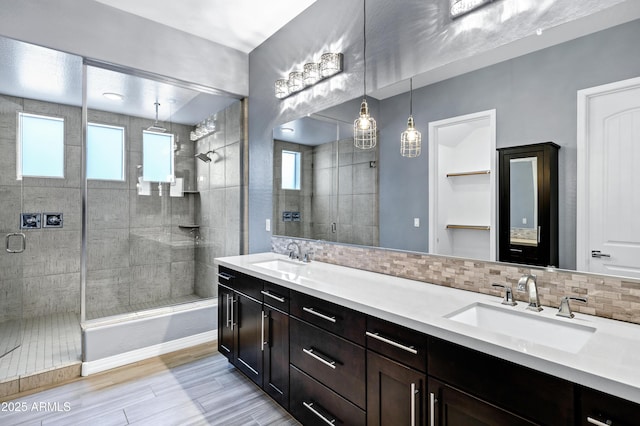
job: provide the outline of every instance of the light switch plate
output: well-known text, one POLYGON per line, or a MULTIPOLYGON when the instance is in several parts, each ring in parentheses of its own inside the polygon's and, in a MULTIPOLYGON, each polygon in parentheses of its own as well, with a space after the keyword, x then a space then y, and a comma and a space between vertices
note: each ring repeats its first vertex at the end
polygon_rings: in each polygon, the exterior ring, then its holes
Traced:
POLYGON ((418 228, 419 226, 420 228, 420 218, 414 218, 414 227, 418 228))
POLYGON ((265 230, 267 231, 271 231, 271 223, 270 219, 266 219, 265 224, 265 230))

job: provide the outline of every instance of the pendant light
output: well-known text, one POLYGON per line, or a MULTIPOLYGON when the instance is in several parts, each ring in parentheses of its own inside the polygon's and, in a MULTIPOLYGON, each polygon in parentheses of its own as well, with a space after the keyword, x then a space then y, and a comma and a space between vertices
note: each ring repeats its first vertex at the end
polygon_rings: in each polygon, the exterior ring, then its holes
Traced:
POLYGON ((407 125, 407 129, 401 133, 401 156, 412 158, 420 156, 421 151, 421 133, 415 128, 412 113, 412 77, 410 80, 410 112, 407 125))
POLYGON ((354 121, 354 144, 356 148, 365 149, 370 149, 376 146, 377 138, 377 127, 375 119, 370 116, 369 110, 366 98, 366 0, 364 0, 363 15, 364 15, 363 34, 364 34, 363 41, 364 85, 364 97, 361 105, 359 118, 354 121))

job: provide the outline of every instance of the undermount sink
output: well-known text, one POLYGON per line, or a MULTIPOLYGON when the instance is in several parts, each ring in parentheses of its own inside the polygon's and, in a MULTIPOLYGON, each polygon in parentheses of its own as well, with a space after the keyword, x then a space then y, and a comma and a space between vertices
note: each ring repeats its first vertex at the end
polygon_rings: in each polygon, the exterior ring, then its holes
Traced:
POLYGON ((292 261, 280 259, 258 262, 254 263, 253 266, 264 268, 279 272, 286 273, 299 273, 303 267, 307 265, 306 263, 298 261, 292 261))
POLYGON ((583 347, 597 329, 590 327, 545 317, 533 312, 508 310, 509 308, 496 307, 481 303, 475 303, 445 316, 446 318, 496 333, 516 338, 523 341, 546 346, 572 353, 577 353, 583 347))

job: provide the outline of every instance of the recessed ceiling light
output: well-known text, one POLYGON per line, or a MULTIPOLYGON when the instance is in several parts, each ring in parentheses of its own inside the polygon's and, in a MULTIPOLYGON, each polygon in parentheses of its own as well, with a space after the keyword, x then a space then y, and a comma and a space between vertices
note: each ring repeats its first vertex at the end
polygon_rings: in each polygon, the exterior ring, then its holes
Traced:
POLYGON ((120 94, 112 92, 106 92, 102 95, 106 98, 110 100, 120 101, 124 99, 124 96, 120 94))
POLYGON ((293 133, 295 129, 287 127, 283 127, 282 129, 281 127, 281 131, 284 133, 293 133))

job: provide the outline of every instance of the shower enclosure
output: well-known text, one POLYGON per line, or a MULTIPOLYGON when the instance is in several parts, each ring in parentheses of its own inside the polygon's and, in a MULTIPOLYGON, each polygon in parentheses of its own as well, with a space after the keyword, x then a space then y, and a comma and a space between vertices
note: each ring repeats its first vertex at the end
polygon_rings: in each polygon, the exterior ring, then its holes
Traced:
POLYGON ((189 84, 164 81, 83 58, 0 37, 0 166, 0 230, 5 246, 0 255, 0 397, 21 377, 62 366, 77 365, 86 358, 87 342, 83 343, 88 329, 156 314, 165 316, 178 309, 188 311, 190 304, 215 304, 216 296, 214 257, 239 254, 241 247, 241 176, 243 103, 232 97, 194 89, 189 84), (189 140, 195 124, 210 116, 218 129, 197 141, 189 140), (194 156, 202 152, 212 159, 205 164, 194 156))

